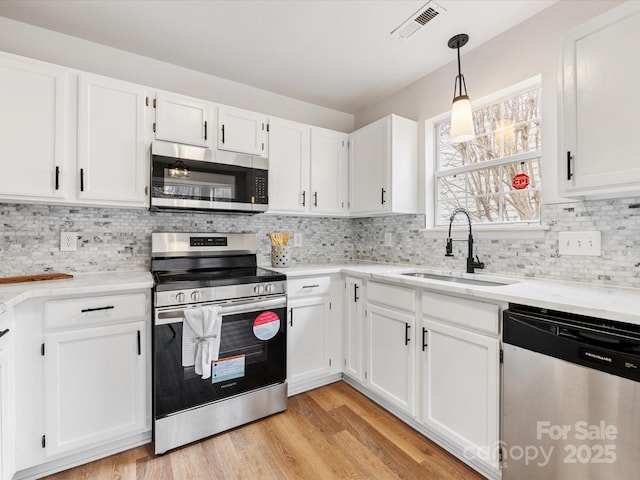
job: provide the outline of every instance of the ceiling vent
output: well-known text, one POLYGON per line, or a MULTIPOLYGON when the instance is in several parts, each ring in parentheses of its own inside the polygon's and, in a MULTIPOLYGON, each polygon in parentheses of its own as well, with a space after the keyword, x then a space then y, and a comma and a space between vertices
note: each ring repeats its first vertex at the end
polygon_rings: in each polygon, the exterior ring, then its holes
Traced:
POLYGON ((435 2, 430 0, 398 27, 390 33, 395 37, 401 39, 410 37, 425 25, 442 13, 446 12, 446 10, 435 2))

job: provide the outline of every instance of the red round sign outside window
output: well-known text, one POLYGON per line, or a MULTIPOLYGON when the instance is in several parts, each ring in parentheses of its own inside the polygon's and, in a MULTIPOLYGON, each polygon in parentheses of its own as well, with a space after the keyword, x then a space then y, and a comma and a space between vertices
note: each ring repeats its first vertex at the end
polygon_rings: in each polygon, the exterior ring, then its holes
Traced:
POLYGON ((512 184, 513 188, 517 190, 521 190, 526 189, 529 185, 529 176, 524 173, 518 173, 520 174, 515 175, 512 180, 512 184))

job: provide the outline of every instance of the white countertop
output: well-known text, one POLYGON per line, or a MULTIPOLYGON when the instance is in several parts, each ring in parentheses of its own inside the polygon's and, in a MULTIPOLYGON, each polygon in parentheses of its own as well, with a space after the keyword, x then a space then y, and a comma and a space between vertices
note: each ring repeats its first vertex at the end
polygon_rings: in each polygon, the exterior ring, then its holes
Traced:
POLYGON ((34 282, 25 282, 0 286, 0 313, 1 313, 23 301, 30 298, 69 295, 98 293, 106 291, 113 292, 134 290, 153 287, 153 280, 149 271, 123 271, 121 272, 82 273, 74 273, 74 278, 70 279, 51 280, 34 282))
POLYGON ((285 274, 289 277, 342 273, 370 279, 396 283, 415 288, 420 288, 477 299, 516 303, 640 325, 640 289, 615 287, 512 276, 500 276, 482 273, 472 274, 439 270, 422 266, 357 262, 345 264, 300 265, 287 268, 279 268, 265 267, 285 274), (509 283, 502 286, 485 286, 464 284, 406 276, 401 272, 421 272, 447 275, 509 283))

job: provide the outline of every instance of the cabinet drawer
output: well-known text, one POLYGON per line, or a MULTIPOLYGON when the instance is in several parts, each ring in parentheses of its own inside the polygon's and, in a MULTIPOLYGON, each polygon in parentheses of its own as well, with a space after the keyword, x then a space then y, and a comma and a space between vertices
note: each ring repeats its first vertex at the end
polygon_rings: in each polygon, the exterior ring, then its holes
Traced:
POLYGON ((308 296, 317 296, 319 295, 326 296, 330 295, 330 286, 331 280, 330 276, 324 276, 320 277, 315 277, 287 280, 287 286, 288 296, 292 298, 308 296))
POLYGON ((71 326, 82 326, 100 323, 113 323, 129 319, 145 319, 149 298, 144 292, 126 294, 108 295, 48 301, 45 305, 45 329, 52 329, 71 326))
POLYGON ((415 294, 414 290, 406 288, 382 284, 373 282, 369 282, 366 287, 367 295, 367 301, 373 303, 390 306, 399 309, 411 312, 415 312, 416 308, 415 301, 415 294))
POLYGON ((494 334, 498 334, 499 324, 499 307, 496 305, 437 294, 428 292, 422 293, 422 312, 425 317, 434 318, 442 320, 476 330, 494 334))

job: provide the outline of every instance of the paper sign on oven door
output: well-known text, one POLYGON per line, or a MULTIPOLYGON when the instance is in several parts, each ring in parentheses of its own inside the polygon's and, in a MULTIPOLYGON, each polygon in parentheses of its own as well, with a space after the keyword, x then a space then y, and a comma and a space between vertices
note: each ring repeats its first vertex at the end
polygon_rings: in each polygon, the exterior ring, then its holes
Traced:
POLYGON ((243 377, 245 374, 245 355, 236 356, 212 361, 212 383, 217 383, 237 378, 243 377))

